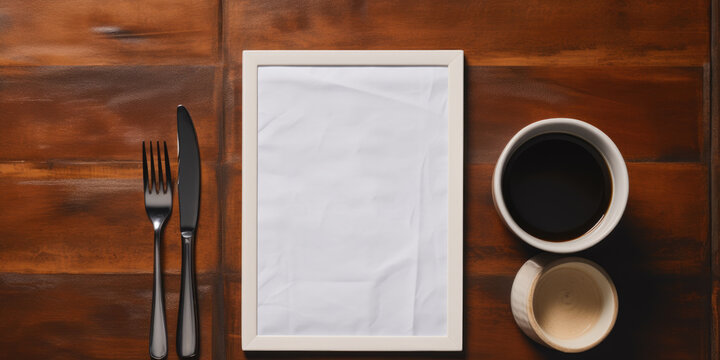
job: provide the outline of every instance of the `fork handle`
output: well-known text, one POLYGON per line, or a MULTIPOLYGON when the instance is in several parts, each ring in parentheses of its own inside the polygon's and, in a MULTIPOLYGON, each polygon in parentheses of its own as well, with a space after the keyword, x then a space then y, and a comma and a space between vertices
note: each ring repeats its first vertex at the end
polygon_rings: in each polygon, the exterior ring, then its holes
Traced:
POLYGON ((161 236, 162 228, 155 230, 154 243, 154 273, 151 318, 149 351, 152 359, 165 359, 167 356, 167 337, 164 300, 163 282, 161 266, 161 236))
POLYGON ((194 266, 194 234, 189 232, 182 232, 182 238, 181 291, 180 296, 177 335, 177 348, 178 356, 183 359, 193 359, 197 357, 199 348, 199 337, 198 324, 197 303, 194 266))

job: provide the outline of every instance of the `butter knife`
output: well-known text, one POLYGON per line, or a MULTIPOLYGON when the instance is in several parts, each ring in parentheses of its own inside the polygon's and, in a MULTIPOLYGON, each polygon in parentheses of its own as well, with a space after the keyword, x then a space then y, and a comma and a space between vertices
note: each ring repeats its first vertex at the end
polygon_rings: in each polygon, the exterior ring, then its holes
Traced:
POLYGON ((186 108, 181 105, 177 109, 177 122, 179 158, 178 171, 178 196, 180 216, 180 226, 182 241, 181 287, 176 343, 178 356, 182 359, 192 359, 197 357, 199 353, 199 335, 194 257, 195 235, 198 216, 200 192, 200 162, 198 145, 196 133, 189 113, 186 108))

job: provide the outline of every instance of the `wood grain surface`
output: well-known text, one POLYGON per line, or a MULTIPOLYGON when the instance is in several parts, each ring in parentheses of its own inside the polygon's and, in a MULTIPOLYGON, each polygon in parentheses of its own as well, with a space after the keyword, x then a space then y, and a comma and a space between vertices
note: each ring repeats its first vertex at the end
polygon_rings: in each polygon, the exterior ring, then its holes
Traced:
POLYGON ((656 3, 637 1, 624 2, 593 0, 578 2, 561 0, 495 1, 449 1, 440 3, 432 0, 401 1, 313 0, 308 1, 282 0, 278 1, 238 0, 224 3, 224 25, 230 61, 240 62, 242 49, 464 49, 468 65, 593 65, 612 64, 667 65, 702 65, 708 60, 709 24, 709 2, 705 0, 673 0, 656 3))
MULTIPOLYGON (((0 312, 4 329, 0 344, 3 348, 3 357, 10 359, 139 359, 148 358, 148 342, 150 309, 147 305, 152 300, 152 274, 76 275, 36 275, 2 274, 0 278, 0 312)), ((207 358, 213 358, 214 347, 212 343, 215 332, 212 324, 218 321, 215 309, 220 303, 216 300, 217 277, 199 274, 197 287, 202 351, 207 358)), ((180 275, 167 275, 165 279, 168 334, 170 345, 174 344, 180 284, 180 275)))
MULTIPOLYGON (((141 200, 141 141, 166 140, 170 149, 175 148, 175 107, 182 103, 191 111, 200 140, 203 182, 197 248, 202 359, 478 359, 720 359, 720 261, 719 244, 720 162, 718 0, 615 1, 515 0, 462 1, 260 0, 159 0, 135 1, 66 0, 62 1, 10 0, 0 3, 0 229, 0 357, 16 359, 147 359, 152 277, 152 232, 141 200), (240 316, 241 290, 241 53, 250 49, 460 49, 465 51, 465 238, 464 351, 432 353, 246 353, 241 350, 240 316), (490 181, 497 157, 512 135, 530 122, 552 117, 574 117, 596 125, 615 141, 628 162, 630 193, 626 214, 616 230, 602 243, 579 254, 605 267, 619 291, 620 311, 615 329, 601 345, 575 357, 540 346, 522 334, 513 321, 509 304, 510 289, 516 270, 538 251, 515 238, 503 225, 492 204, 490 181)), ((180 259, 177 203, 163 244, 170 355, 174 359, 180 259)))
POLYGON ((705 99, 708 105, 711 128, 711 195, 711 258, 712 280, 711 310, 712 316, 711 333, 711 352, 713 360, 720 360, 720 219, 717 215, 720 210, 720 181, 718 177, 720 173, 720 93, 718 89, 720 82, 720 36, 720 0, 713 0, 711 6, 711 41, 710 46, 711 62, 706 84, 708 94, 705 99))
POLYGON ((31 0, 4 0, 0 8, 0 65, 108 65, 145 64, 211 64, 219 59, 219 0, 153 0, 149 1, 115 0, 110 2, 101 0, 75 0, 53 1, 31 0))
POLYGON ((140 153, 138 141, 165 140, 174 148, 176 135, 172 130, 176 125, 175 109, 179 103, 190 108, 201 141, 200 148, 203 161, 216 160, 219 152, 219 123, 218 104, 221 100, 219 86, 221 73, 214 66, 55 66, 51 67, 0 67, 0 112, 5 120, 0 145, 4 149, 0 154, 0 160, 44 161, 48 159, 106 161, 113 160, 136 161, 140 153))
MULTIPOLYGON (((0 163, 0 187, 4 192, 1 207, 12 210, 0 212, 0 224, 7 225, 0 241, 0 272, 49 274, 59 273, 97 274, 102 273, 152 273, 153 251, 148 251, 147 246, 153 243, 152 226, 145 211, 142 189, 142 164, 136 162, 89 163, 52 162, 46 163, 0 163)), ((219 248, 217 244, 219 223, 218 209, 215 201, 203 201, 201 205, 198 227, 196 254, 196 270, 201 273, 218 272, 219 248)), ((179 210, 175 202, 173 211, 166 224, 163 265, 165 273, 180 274, 181 248, 179 225, 179 210)), ((204 162, 201 175, 203 183, 201 194, 202 199, 218 199, 214 163, 204 162)), ((174 168, 172 175, 176 178, 178 168, 174 168)), ((137 146, 136 153, 141 155, 141 146, 137 146)), ((171 161, 178 162, 174 156, 171 161)))

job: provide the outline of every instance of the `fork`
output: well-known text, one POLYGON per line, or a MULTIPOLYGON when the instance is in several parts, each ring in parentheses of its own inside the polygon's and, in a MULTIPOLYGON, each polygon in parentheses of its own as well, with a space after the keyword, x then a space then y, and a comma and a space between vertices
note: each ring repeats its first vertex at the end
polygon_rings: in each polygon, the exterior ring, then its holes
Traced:
POLYGON ((163 227, 171 212, 172 206, 172 185, 168 152, 166 142, 164 142, 165 167, 166 175, 164 182, 159 142, 156 142, 157 150, 157 164, 158 178, 156 182, 156 176, 152 142, 150 142, 150 167, 148 171, 145 141, 142 145, 143 155, 143 181, 145 206, 147 214, 153 224, 154 232, 154 272, 149 351, 152 359, 165 359, 167 355, 167 337, 162 274, 161 265, 161 239, 163 227), (148 172, 150 172, 150 181, 148 181, 148 172))

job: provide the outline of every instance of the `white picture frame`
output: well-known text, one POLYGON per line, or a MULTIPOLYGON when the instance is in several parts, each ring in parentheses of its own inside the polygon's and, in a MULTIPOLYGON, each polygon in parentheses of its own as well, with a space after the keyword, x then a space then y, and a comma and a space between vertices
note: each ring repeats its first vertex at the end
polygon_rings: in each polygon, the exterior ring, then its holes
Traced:
POLYGON ((242 62, 242 285, 241 313, 242 349, 249 351, 462 351, 463 312, 463 52, 459 50, 442 50, 438 51, 244 51, 242 62), (448 133, 448 183, 447 196, 448 202, 447 245, 447 324, 445 336, 329 336, 259 335, 257 317, 258 265, 257 241, 258 207, 258 68, 262 66, 446 66, 448 70, 447 105, 448 133))

